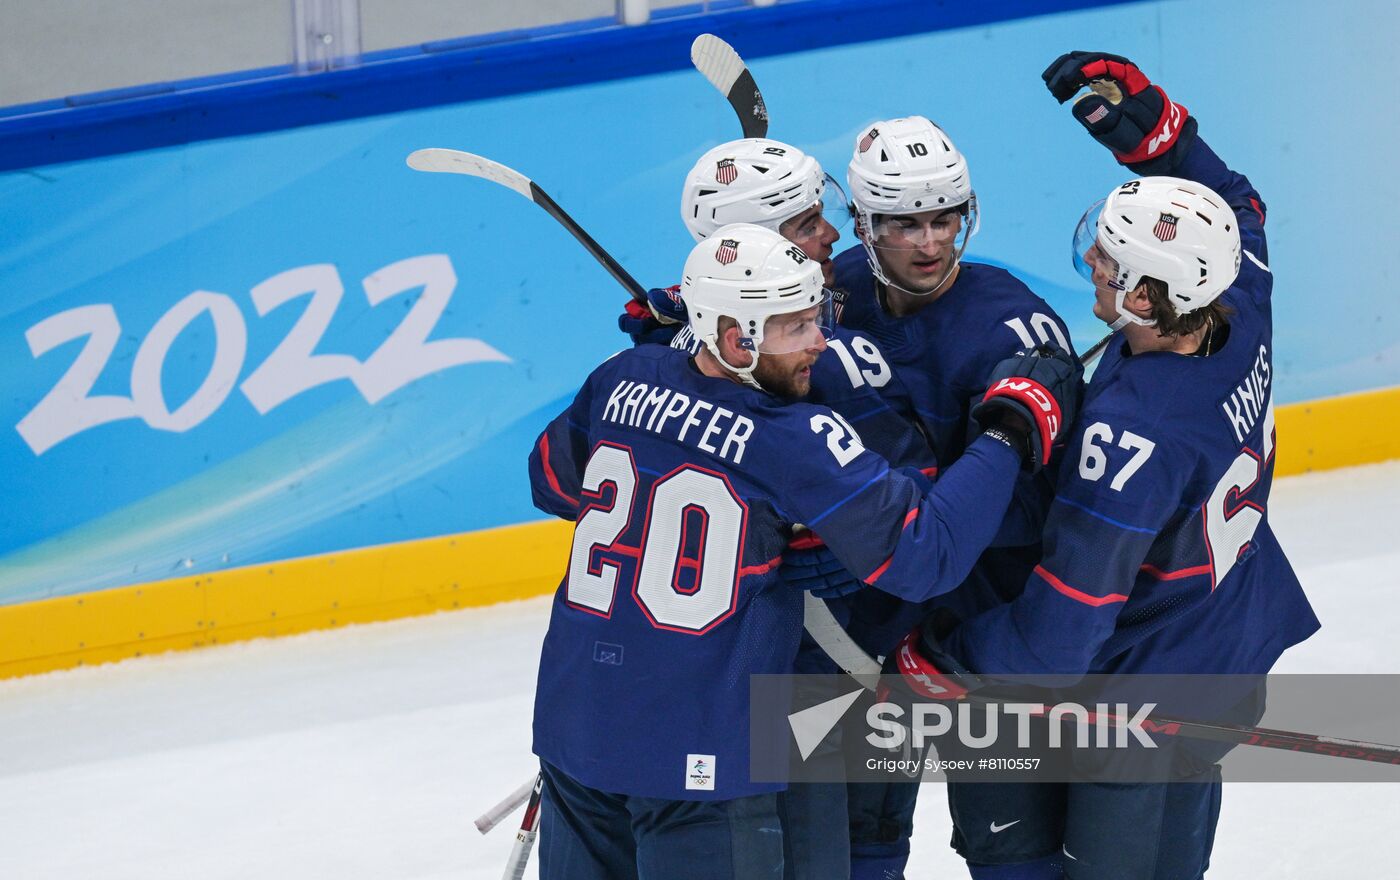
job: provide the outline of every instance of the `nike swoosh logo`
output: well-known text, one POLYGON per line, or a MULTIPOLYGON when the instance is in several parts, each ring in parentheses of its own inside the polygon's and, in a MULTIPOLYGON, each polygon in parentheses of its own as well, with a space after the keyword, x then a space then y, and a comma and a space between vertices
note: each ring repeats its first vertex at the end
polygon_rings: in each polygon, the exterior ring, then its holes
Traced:
POLYGON ((994 822, 990 823, 990 829, 993 834, 999 833, 1016 824, 1023 820, 1018 819, 1001 825, 999 825, 994 822))

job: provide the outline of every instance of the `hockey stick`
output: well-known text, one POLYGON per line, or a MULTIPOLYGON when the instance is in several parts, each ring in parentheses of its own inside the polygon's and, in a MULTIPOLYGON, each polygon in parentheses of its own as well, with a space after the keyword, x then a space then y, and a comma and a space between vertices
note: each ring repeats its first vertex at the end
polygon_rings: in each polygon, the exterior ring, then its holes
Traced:
POLYGON ((513 169, 472 153, 444 148, 427 148, 414 151, 407 157, 407 165, 417 171, 461 174, 486 179, 516 191, 542 208, 559 222, 629 293, 634 299, 643 304, 647 303, 646 290, 564 210, 541 188, 531 180, 513 169))
MULTIPOLYGON (((1335 737, 1258 727, 1193 721, 1149 714, 1144 721, 1144 727, 1150 725, 1151 732, 1242 745, 1252 746, 1395 765, 1400 765, 1400 746, 1375 743, 1335 737)), ((1089 713, 1092 722, 1094 713, 1089 713)))
MULTIPOLYGON (((692 43, 691 58, 693 64, 730 103, 739 119, 745 137, 766 137, 769 117, 762 95, 743 59, 731 45, 717 36, 706 33, 698 36, 692 43)), ((1102 353, 1113 335, 1109 333, 1085 352, 1080 361, 1085 366, 1092 364, 1102 353)))
POLYGON ((839 668, 872 692, 877 688, 881 665, 857 645, 836 619, 825 602, 808 592, 804 592, 804 627, 813 640, 839 668))
POLYGON ((739 119, 745 139, 766 137, 769 121, 766 106, 759 90, 744 61, 730 45, 719 37, 709 33, 699 35, 691 45, 691 62, 729 102, 739 119))
POLYGON ((519 880, 523 877, 538 834, 543 779, 542 775, 536 775, 523 819, 503 875, 503 880, 519 880))
MULTIPOLYGON (((765 137, 768 129, 768 114, 761 93, 741 56, 725 40, 707 33, 698 36, 692 43, 691 52, 692 63, 730 103, 739 118, 745 137, 765 137)), ((818 646, 843 670, 873 691, 881 667, 851 639, 824 602, 808 593, 804 601, 804 626, 818 646)), ((1112 337, 1111 332, 1086 351, 1080 362, 1085 366, 1091 364, 1100 356, 1112 337)))
POLYGON ((476 819, 474 823, 479 832, 484 835, 491 831, 503 820, 531 797, 536 781, 532 778, 521 786, 506 799, 476 819))
POLYGON ((1086 367, 1098 359, 1106 348, 1108 344, 1115 334, 1114 332, 1110 332, 1087 350, 1081 358, 1081 364, 1086 367))
MULTIPOLYGON (((1144 726, 1159 734, 1373 762, 1400 765, 1400 746, 1259 727, 1195 721, 1153 714, 1145 717, 1144 726)), ((823 602, 807 593, 805 626, 815 642, 856 681, 868 690, 877 691, 881 665, 867 653, 841 628, 823 602)), ((970 702, 994 704, 1006 701, 983 698, 971 693, 964 698, 970 702)), ((1050 707, 1044 706, 1039 714, 1047 713, 1050 707)))
MULTIPOLYGON (((763 97, 743 59, 731 45, 717 36, 706 33, 698 36, 691 45, 691 59, 693 64, 730 103, 739 119, 745 137, 766 137, 769 119, 763 97)), ((1111 332, 1088 349, 1080 359, 1084 367, 1092 364, 1101 354, 1112 337, 1111 332)))

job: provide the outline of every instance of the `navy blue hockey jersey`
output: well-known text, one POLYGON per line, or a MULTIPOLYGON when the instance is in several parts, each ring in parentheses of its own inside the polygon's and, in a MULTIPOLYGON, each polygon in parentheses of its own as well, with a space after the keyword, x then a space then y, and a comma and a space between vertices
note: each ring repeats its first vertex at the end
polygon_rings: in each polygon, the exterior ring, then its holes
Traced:
MULTIPOLYGON (((820 355, 812 368, 810 392, 806 402, 826 406, 840 414, 857 431, 863 444, 896 467, 915 467, 932 478, 937 472, 937 460, 904 382, 877 345, 864 335, 844 327, 833 327, 827 350, 820 355)), ((701 345, 687 326, 673 338, 672 347, 695 354, 701 345)))
MULTIPOLYGON (((864 446, 896 466, 916 468, 934 480, 939 466, 903 381, 881 349, 864 334, 842 326, 834 327, 827 348, 813 366, 808 402, 830 407, 856 430, 864 446)), ((996 588, 985 575, 986 561, 964 589, 939 595, 923 603, 911 603, 877 590, 861 590, 853 594, 825 600, 835 620, 847 628, 850 636, 868 653, 882 657, 935 605, 950 606, 963 615, 978 611, 994 602, 996 588)), ((1026 489, 1027 478, 1019 476, 1017 493, 993 544, 999 548, 1036 542, 1045 516, 1040 489, 1026 489), (1034 504, 1026 503, 1027 495, 1034 495, 1034 504)), ((804 636, 796 670, 802 673, 833 673, 839 671, 809 636, 804 636)), ((1030 566, 1018 561, 1007 573, 997 572, 996 581, 1023 583, 1030 566)), ((694 353, 700 346, 687 327, 673 339, 672 346, 694 353)))
POLYGON ((1010 273, 993 266, 963 260, 958 276, 947 291, 914 313, 901 318, 889 314, 880 303, 863 247, 858 245, 840 254, 835 261, 840 324, 872 338, 894 367, 912 399, 916 413, 928 429, 936 455, 945 466, 956 460, 967 442, 970 408, 984 395, 994 366, 1020 349, 1051 341, 1072 352, 1067 328, 1050 306, 1010 273))
POLYGON ((945 646, 983 673, 1264 673, 1286 648, 1308 637, 1319 625, 1268 521, 1268 501, 1275 460, 1271 304, 1272 276, 1267 266, 1262 203, 1247 178, 1229 171, 1199 138, 1176 174, 1208 185, 1228 201, 1238 218, 1244 252, 1239 278, 1221 297, 1234 312, 1223 347, 1204 358, 1164 352, 1129 354, 1120 335, 1110 344, 1092 380, 1065 456, 1044 539, 1045 555, 1018 600, 963 623, 945 646))
POLYGON ((918 600, 957 586, 997 530, 1020 464, 1018 455, 996 440, 979 439, 926 495, 927 481, 896 469, 862 447, 848 424, 826 407, 782 401, 757 390, 701 374, 686 353, 658 345, 621 352, 593 372, 570 407, 546 428, 530 457, 535 504, 548 512, 577 522, 567 572, 556 596, 541 659, 534 724, 536 754, 584 784, 610 792, 677 799, 727 799, 782 787, 749 782, 748 676, 791 671, 802 623, 802 595, 781 583, 776 570, 794 522, 816 529, 847 567, 886 590, 918 600))
MULTIPOLYGON (((808 402, 829 407, 857 432, 864 447, 886 459, 892 466, 914 468, 935 480, 939 466, 927 434, 899 374, 869 337, 845 327, 835 326, 826 349, 813 364, 808 402)), ((986 590, 962 590, 940 596, 923 603, 909 603, 888 594, 866 589, 850 595, 824 600, 836 620, 848 629, 851 636, 867 653, 882 657, 926 614, 930 603, 966 605, 965 594, 978 595, 986 590)), ((805 633, 795 669, 802 674, 838 673, 838 667, 805 633)), ((1037 534, 1042 517, 1037 510, 1030 518, 1019 502, 1009 511, 995 543, 1020 543, 1032 517, 1037 534)), ((701 347, 687 326, 673 339, 672 346, 693 353, 701 347)), ((981 604, 975 602, 970 607, 980 611, 981 604)))

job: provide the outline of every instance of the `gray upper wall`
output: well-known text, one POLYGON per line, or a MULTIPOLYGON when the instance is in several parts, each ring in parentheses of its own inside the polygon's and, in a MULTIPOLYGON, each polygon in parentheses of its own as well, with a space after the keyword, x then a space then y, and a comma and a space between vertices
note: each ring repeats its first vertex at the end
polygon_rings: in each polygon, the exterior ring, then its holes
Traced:
MULTIPOLYGON (((111 89, 287 64, 292 61, 292 0, 4 0, 0 0, 0 107, 111 89)), ((371 52, 449 38, 614 15, 616 0, 359 0, 362 50, 371 52)), ((652 0, 653 8, 682 5, 696 0, 652 0)))

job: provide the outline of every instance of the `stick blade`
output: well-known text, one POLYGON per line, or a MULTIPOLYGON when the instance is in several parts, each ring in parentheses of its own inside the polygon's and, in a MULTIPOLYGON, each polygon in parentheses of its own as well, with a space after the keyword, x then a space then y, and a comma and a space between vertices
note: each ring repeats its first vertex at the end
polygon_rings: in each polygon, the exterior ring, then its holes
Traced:
POLYGON ((692 63, 730 103, 739 118, 745 138, 761 138, 767 135, 769 120, 764 100, 751 74, 742 59, 729 43, 712 34, 702 34, 693 41, 691 49, 692 63))
POLYGON ((515 170, 487 158, 467 152, 443 148, 425 148, 413 152, 406 159, 408 166, 416 171, 442 173, 454 173, 482 178, 514 190, 533 201, 530 180, 515 170))
POLYGON ((745 68, 745 63, 729 43, 712 34, 706 33, 696 37, 691 46, 691 60, 696 69, 700 72, 722 93, 727 95, 745 68))

